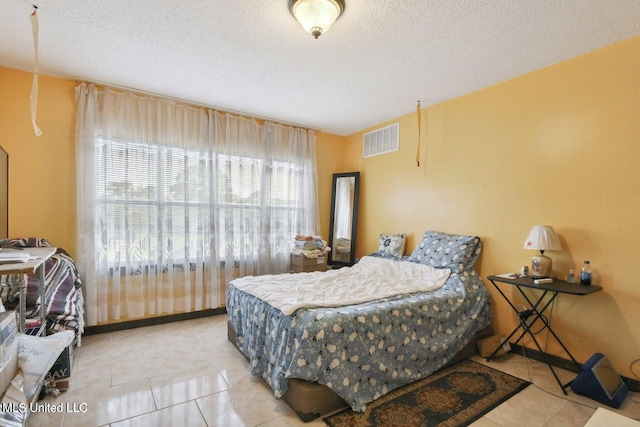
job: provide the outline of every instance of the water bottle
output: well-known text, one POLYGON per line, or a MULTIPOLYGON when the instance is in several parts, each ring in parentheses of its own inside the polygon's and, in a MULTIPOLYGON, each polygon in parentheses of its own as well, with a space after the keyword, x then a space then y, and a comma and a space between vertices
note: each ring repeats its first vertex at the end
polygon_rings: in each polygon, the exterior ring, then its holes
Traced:
POLYGON ((581 270, 580 281, 581 285, 590 285, 591 283, 592 272, 591 270, 590 261, 586 260, 585 260, 581 270))

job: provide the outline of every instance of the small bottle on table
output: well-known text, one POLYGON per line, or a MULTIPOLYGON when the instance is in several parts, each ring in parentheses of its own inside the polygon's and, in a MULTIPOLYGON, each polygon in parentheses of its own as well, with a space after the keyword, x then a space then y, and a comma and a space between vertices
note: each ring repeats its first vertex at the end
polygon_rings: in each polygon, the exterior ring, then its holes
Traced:
POLYGON ((590 262, 589 260, 585 260, 581 270, 580 281, 581 285, 591 285, 592 272, 590 262))

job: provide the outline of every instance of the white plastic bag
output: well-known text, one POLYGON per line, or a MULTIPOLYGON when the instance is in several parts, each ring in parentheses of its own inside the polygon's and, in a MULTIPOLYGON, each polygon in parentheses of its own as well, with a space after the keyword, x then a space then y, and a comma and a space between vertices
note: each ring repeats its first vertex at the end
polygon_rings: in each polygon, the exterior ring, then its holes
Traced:
POLYGON ((63 331, 44 337, 39 337, 22 334, 18 334, 18 365, 24 372, 27 400, 35 393, 37 387, 44 378, 64 349, 72 343, 74 336, 73 331, 63 331))

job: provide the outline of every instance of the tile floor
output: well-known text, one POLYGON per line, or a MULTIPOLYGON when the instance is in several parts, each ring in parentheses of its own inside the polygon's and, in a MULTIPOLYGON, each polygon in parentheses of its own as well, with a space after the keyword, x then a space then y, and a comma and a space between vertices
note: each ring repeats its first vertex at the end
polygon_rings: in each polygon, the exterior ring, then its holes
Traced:
MULTIPOLYGON (((75 357, 70 389, 57 397, 47 396, 41 403, 49 404, 50 411, 33 412, 29 420, 29 426, 208 426, 323 426, 321 419, 303 424, 286 404, 274 398, 269 388, 260 380, 249 376, 247 360, 226 340, 226 315, 211 317, 85 337, 75 357)), ((583 426, 598 406, 597 402, 571 393, 564 397, 546 365, 514 355, 504 355, 488 364, 493 367, 533 382, 530 386, 474 423, 474 427, 517 426, 583 426)), ((618 412, 635 419, 640 419, 640 394, 632 392, 618 412)), ((560 371, 561 379, 568 380, 573 374, 560 371)))

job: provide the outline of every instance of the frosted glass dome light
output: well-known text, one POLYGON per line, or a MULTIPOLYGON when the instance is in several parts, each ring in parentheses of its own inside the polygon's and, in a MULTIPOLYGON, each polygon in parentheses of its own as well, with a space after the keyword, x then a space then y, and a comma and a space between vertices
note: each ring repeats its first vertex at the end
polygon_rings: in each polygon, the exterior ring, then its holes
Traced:
POLYGON ((327 31, 336 20, 340 17, 344 10, 345 6, 343 0, 289 0, 289 9, 291 13, 298 21, 304 29, 317 39, 322 34, 327 31))

